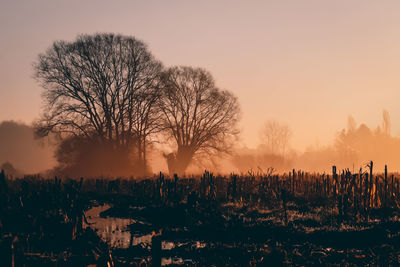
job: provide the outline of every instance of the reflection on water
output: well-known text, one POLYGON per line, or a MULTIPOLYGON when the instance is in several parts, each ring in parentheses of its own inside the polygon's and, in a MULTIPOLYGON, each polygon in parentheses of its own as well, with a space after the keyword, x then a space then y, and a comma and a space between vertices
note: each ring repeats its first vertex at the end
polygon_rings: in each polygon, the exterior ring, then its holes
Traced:
POLYGON ((100 213, 110 208, 110 205, 104 204, 106 205, 94 207, 85 212, 86 217, 89 223, 91 228, 96 229, 99 236, 112 247, 125 248, 129 247, 131 235, 127 228, 128 225, 135 222, 135 220, 131 219, 115 218, 111 217, 105 218, 100 217, 100 213))
POLYGON ((90 224, 90 228, 97 230, 97 234, 106 242, 112 247, 121 248, 127 248, 131 245, 133 246, 138 245, 142 243, 150 245, 152 236, 151 234, 143 235, 138 234, 132 236, 127 226, 131 224, 137 223, 138 221, 134 219, 130 219, 110 217, 104 218, 100 217, 100 213, 110 208, 110 205, 105 204, 105 205, 93 207, 87 211, 85 213, 87 220, 90 224))
POLYGON ((184 264, 184 262, 182 258, 178 257, 174 257, 172 258, 162 258, 161 263, 162 266, 170 265, 173 264, 180 265, 184 264))
POLYGON ((181 242, 162 241, 162 249, 165 250, 171 250, 177 247, 188 246, 189 246, 193 249, 199 249, 204 248, 208 245, 207 244, 199 241, 181 242))
MULTIPOLYGON (((133 246, 145 243, 150 249, 152 236, 151 234, 144 235, 140 235, 140 233, 131 235, 131 233, 128 228, 128 225, 141 222, 134 219, 130 219, 110 217, 104 218, 100 217, 100 213, 110 208, 110 205, 105 204, 105 205, 93 207, 87 211, 85 213, 88 223, 90 223, 89 227, 96 230, 99 236, 112 247, 119 248, 127 248, 132 245, 133 246)), ((171 250, 178 247, 185 246, 189 246, 197 249, 206 247, 206 243, 197 241, 181 242, 162 241, 162 250, 171 250)), ((171 264, 181 265, 182 264, 193 264, 192 259, 183 259, 179 257, 169 257, 167 258, 163 257, 161 265, 163 266, 171 264)))

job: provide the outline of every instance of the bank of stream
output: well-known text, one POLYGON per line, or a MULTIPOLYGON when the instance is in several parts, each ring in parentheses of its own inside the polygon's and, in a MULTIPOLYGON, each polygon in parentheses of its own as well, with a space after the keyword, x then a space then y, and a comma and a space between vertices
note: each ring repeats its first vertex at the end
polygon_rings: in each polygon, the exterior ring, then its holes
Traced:
POLYGON ((384 222, 371 220, 368 224, 345 224, 336 225, 329 223, 331 211, 318 207, 305 210, 297 206, 289 207, 288 214, 289 224, 284 223, 281 210, 265 210, 232 204, 215 206, 199 206, 194 209, 183 205, 171 206, 126 207, 122 208, 106 204, 99 206, 94 206, 85 213, 90 226, 112 249, 114 259, 118 266, 128 266, 133 263, 139 264, 143 262, 150 263, 152 259, 152 236, 162 230, 161 253, 161 265, 207 266, 212 265, 222 265, 241 266, 251 264, 266 264, 305 265, 320 264, 330 266, 344 263, 353 265, 394 263, 398 261, 400 234, 399 220, 394 217, 384 222))
MULTIPOLYGON (((85 212, 85 214, 87 221, 86 227, 89 227, 93 229, 101 239, 109 245, 116 255, 115 260, 121 264, 125 264, 129 265, 133 263, 147 263, 151 262, 151 254, 152 238, 156 231, 149 223, 145 223, 137 219, 129 218, 122 218, 106 216, 102 216, 102 213, 107 211, 113 208, 108 204, 101 205, 95 205, 85 212), (140 226, 147 225, 146 230, 142 229, 142 230, 135 229, 138 225, 140 226)), ((171 265, 194 264, 192 260, 174 256, 175 257, 161 257, 161 266, 171 265)), ((161 243, 161 250, 166 251, 184 245, 188 245, 180 242, 163 241, 161 243)), ((205 245, 198 241, 194 243, 199 247, 203 247, 205 245)), ((135 209, 142 209, 139 207, 132 207, 135 209)))

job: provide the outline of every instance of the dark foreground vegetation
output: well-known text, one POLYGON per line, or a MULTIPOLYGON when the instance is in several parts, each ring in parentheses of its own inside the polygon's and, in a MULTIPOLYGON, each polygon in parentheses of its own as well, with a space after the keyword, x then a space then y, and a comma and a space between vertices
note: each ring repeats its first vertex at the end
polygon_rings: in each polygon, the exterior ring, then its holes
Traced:
POLYGON ((224 177, 205 172, 201 177, 165 177, 161 174, 153 179, 138 180, 132 179, 45 179, 38 177, 12 178, 0 174, 0 254, 2 266, 143 266, 176 265, 199 266, 278 266, 282 265, 305 266, 315 265, 338 266, 377 265, 383 266, 400 264, 400 221, 399 217, 400 183, 398 174, 388 174, 386 169, 380 174, 374 173, 372 161, 367 172, 352 173, 348 170, 338 171, 334 166, 331 174, 313 174, 295 171, 281 175, 269 173, 250 173, 245 176, 232 175, 224 177), (108 225, 104 228, 101 224, 117 218, 126 224, 108 225), (103 208, 95 215, 96 207, 103 208))

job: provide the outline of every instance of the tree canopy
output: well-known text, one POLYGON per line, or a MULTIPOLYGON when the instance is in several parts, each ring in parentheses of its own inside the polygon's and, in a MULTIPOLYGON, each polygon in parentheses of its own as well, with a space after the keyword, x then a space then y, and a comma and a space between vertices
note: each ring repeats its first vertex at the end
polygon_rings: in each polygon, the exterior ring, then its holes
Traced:
POLYGON ((237 98, 231 93, 225 90, 221 90, 217 87, 211 74, 202 68, 184 67, 170 67, 161 74, 162 94, 159 102, 162 114, 161 123, 169 138, 173 140, 176 148, 175 152, 167 156, 170 172, 184 172, 194 157, 200 153, 227 152, 232 144, 232 138, 238 134, 237 125, 240 115, 240 108, 237 98))
POLYGON ((74 42, 57 41, 44 53, 39 55, 38 61, 34 65, 36 77, 45 89, 43 95, 46 105, 45 110, 37 125, 37 132, 41 135, 45 135, 51 132, 55 132, 65 137, 83 137, 91 142, 109 146, 126 154, 133 148, 137 150, 138 160, 145 163, 145 142, 150 134, 154 133, 158 128, 155 122, 158 113, 154 111, 159 94, 157 85, 162 68, 162 64, 152 56, 146 45, 133 37, 111 34, 96 34, 94 35, 81 35, 74 42))
POLYGON ((188 67, 173 67, 164 69, 161 63, 153 57, 145 44, 133 37, 111 34, 80 35, 74 42, 57 41, 44 53, 39 55, 39 59, 34 65, 36 79, 41 83, 44 89, 43 98, 46 105, 43 114, 36 124, 37 135, 42 136, 55 132, 62 140, 55 154, 62 168, 72 170, 71 165, 76 165, 78 170, 100 170, 102 175, 108 170, 127 170, 134 170, 134 164, 143 174, 146 169, 148 145, 164 136, 174 141, 175 151, 166 157, 171 172, 183 172, 195 156, 204 153, 225 152, 229 150, 232 140, 238 133, 236 126, 239 119, 240 110, 237 98, 228 91, 217 88, 211 74, 204 69, 188 67), (102 159, 98 156, 102 154, 107 154, 102 159), (126 167, 130 164, 132 168, 126 167))

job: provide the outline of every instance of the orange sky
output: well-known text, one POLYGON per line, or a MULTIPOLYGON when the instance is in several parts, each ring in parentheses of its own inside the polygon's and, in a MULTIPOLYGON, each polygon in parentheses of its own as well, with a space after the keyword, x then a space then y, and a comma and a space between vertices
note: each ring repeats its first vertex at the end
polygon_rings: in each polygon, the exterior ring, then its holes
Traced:
POLYGON ((155 56, 168 65, 188 65, 204 67, 212 72, 220 87, 231 90, 239 97, 243 110, 242 129, 242 141, 251 147, 258 143, 258 132, 261 125, 266 119, 274 119, 288 124, 293 129, 293 146, 301 150, 310 145, 330 143, 338 130, 346 126, 347 116, 352 114, 358 123, 363 122, 374 128, 381 123, 381 112, 384 107, 391 113, 393 135, 400 133, 400 109, 398 105, 400 93, 400 1, 283 1, 117 1, 56 1, 23 1, 1 0, 0 8, 0 120, 15 120, 29 122, 38 117, 41 105, 40 88, 32 77, 32 64, 39 53, 44 51, 55 40, 74 40, 78 33, 112 32, 134 36, 145 41, 155 56))

